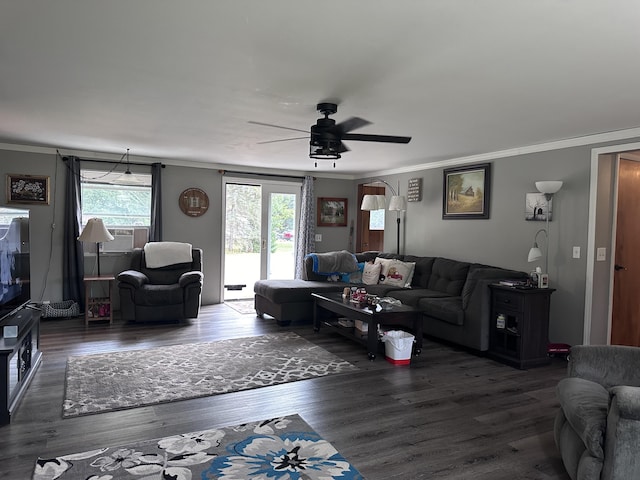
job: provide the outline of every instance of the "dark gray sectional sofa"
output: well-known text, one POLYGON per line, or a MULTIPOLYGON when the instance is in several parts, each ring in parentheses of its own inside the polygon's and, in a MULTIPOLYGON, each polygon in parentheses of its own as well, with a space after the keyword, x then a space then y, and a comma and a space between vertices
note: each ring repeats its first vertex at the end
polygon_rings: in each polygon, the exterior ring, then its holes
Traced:
MULTIPOLYGON (((444 258, 373 252, 356 254, 357 262, 372 261, 377 257, 416 263, 414 275, 409 289, 385 284, 363 285, 369 293, 381 296, 390 296, 421 310, 423 314, 423 332, 428 335, 479 351, 487 351, 489 344, 490 290, 487 285, 503 279, 527 279, 527 273, 502 268, 444 258)), ((355 284, 327 281, 327 277, 313 273, 311 258, 305 259, 306 280, 259 280, 254 286, 256 313, 260 316, 266 313, 274 317, 280 326, 295 322, 311 322, 313 315, 313 304, 311 293, 342 291, 344 287, 355 284)))

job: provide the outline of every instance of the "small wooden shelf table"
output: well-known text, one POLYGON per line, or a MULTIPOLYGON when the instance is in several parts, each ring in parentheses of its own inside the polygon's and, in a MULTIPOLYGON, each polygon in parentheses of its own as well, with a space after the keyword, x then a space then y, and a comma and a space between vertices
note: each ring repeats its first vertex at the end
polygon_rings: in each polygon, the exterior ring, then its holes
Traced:
POLYGON ((107 320, 112 324, 113 316, 113 310, 112 306, 113 300, 113 282, 115 279, 115 275, 101 275, 99 276, 90 276, 84 277, 85 289, 85 325, 92 321, 107 320), (108 286, 108 297, 92 297, 92 285, 100 282, 107 282, 108 286))

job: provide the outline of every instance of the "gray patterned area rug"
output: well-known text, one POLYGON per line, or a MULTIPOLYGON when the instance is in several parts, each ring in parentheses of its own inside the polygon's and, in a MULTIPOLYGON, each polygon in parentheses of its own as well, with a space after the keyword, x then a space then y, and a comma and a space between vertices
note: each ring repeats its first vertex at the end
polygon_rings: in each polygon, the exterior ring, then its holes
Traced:
POLYGON ((69 357, 67 363, 63 417, 65 418, 232 392, 251 389, 357 370, 355 366, 292 332, 274 334, 204 343, 177 345, 148 349, 69 357))
POLYGON ((188 480, 193 479, 268 480, 363 480, 362 476, 330 443, 323 439, 297 415, 249 423, 242 425, 182 434, 119 447, 110 447, 52 458, 39 458, 36 463, 32 480, 77 480, 81 479, 112 480, 137 478, 141 480, 160 479, 188 480))

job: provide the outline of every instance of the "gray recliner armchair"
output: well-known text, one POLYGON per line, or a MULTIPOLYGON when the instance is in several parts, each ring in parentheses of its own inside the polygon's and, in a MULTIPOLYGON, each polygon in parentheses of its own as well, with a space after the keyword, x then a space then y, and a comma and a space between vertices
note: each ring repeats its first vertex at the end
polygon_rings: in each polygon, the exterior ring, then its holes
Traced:
POLYGON ((202 264, 202 250, 198 248, 191 248, 191 261, 172 264, 155 268, 148 268, 144 248, 135 248, 132 252, 130 269, 122 272, 117 276, 120 299, 121 313, 123 320, 140 322, 173 320, 178 321, 198 316, 200 306, 203 281, 202 264))
POLYGON ((554 436, 565 467, 572 480, 621 480, 640 479, 640 348, 624 346, 574 346, 571 350, 568 369, 568 376, 558 383, 557 392, 561 408, 556 417, 554 428, 554 436))

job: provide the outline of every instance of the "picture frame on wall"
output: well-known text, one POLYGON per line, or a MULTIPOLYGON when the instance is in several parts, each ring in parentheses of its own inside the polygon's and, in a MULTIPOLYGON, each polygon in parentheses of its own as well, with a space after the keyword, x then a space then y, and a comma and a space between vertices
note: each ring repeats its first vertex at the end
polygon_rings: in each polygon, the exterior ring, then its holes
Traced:
POLYGON ((317 226, 334 227, 347 226, 348 208, 348 198, 319 197, 317 200, 317 226))
POLYGON ((526 193, 525 204, 525 220, 530 221, 547 221, 547 215, 549 221, 551 221, 553 212, 552 203, 552 199, 547 200, 544 193, 526 193))
POLYGON ((491 163, 486 163, 445 169, 443 175, 443 219, 489 219, 491 163))
POLYGON ((49 205, 50 199, 50 176, 43 176, 16 174, 7 174, 6 179, 6 195, 7 203, 12 204, 16 204, 49 205))

